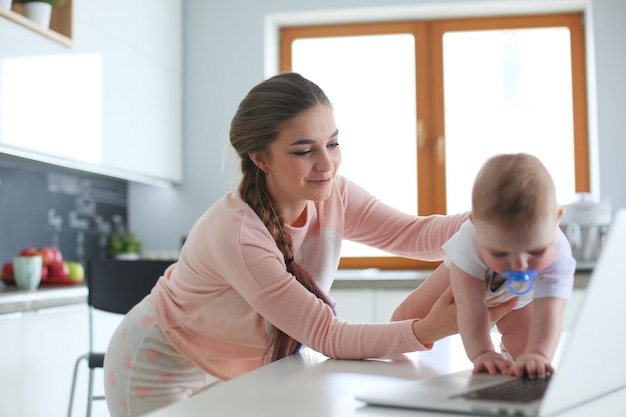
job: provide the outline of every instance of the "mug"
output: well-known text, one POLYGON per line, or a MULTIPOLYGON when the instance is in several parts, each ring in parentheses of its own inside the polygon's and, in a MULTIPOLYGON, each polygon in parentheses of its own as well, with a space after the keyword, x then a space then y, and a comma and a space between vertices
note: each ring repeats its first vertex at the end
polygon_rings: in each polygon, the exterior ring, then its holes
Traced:
POLYGON ((41 281, 42 269, 42 256, 20 256, 13 259, 14 276, 17 286, 22 289, 34 289, 38 287, 41 281))

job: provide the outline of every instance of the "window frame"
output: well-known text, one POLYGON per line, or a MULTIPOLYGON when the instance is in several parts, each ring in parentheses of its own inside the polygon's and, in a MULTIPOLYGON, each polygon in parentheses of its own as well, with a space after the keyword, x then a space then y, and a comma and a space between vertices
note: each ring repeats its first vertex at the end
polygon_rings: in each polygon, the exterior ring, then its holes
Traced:
MULTIPOLYGON (((321 25, 280 27, 279 66, 281 72, 291 71, 291 46, 294 40, 304 38, 410 33, 415 37, 417 145, 418 215, 446 214, 446 182, 443 58, 443 36, 446 32, 480 30, 491 30, 554 27, 567 27, 570 32, 572 75, 575 190, 580 193, 590 191, 590 164, 588 133, 587 89, 586 82, 584 16, 582 12, 554 14, 463 18, 321 25)), ((439 262, 427 262, 399 257, 385 257, 342 257, 338 267, 348 269, 376 268, 381 269, 433 269, 439 262)))

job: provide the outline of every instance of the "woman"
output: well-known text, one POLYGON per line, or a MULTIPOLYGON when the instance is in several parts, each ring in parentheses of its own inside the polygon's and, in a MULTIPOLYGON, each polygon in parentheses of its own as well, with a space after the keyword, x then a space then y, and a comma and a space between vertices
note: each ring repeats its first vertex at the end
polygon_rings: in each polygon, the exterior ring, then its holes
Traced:
POLYGON ((193 394, 215 382, 232 378, 293 353, 303 344, 332 358, 357 359, 427 349, 437 340, 457 332, 454 306, 448 292, 423 319, 373 324, 345 322, 335 316, 328 294, 339 261, 341 239, 350 239, 403 256, 432 260, 442 259, 441 245, 456 232, 467 215, 415 217, 388 207, 354 184, 336 174, 341 161, 337 129, 329 100, 318 86, 296 73, 276 75, 254 87, 242 101, 232 121, 229 140, 241 159, 242 178, 238 188, 230 192, 203 214, 191 229, 177 263, 168 268, 149 296, 128 313, 112 338, 105 359, 106 398, 111 416, 137 416, 193 394))

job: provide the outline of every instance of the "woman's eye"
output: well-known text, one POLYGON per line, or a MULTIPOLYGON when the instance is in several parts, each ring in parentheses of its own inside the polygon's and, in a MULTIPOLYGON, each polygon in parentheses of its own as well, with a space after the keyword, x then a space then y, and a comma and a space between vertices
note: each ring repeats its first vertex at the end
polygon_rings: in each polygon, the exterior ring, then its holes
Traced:
MULTIPOLYGON (((309 149, 300 150, 298 151, 294 151, 293 154, 297 156, 306 156, 312 153, 313 153, 314 149, 309 148, 309 149)), ((328 149, 334 149, 338 147, 340 143, 336 142, 333 142, 326 145, 327 150, 328 149)))

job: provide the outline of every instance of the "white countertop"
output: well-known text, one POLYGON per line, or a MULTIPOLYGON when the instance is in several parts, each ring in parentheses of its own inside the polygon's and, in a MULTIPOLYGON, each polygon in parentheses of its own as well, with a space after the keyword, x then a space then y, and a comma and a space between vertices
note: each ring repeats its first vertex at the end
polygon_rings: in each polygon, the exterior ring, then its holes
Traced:
MULTIPOLYGON (((392 358, 376 360, 333 360, 308 349, 230 381, 218 384, 188 400, 184 400, 150 414, 145 417, 212 417, 342 417, 361 416, 382 417, 421 416, 452 417, 460 414, 430 413, 381 407, 371 407, 355 399, 355 395, 366 390, 375 390, 399 382, 419 379, 470 368, 471 364, 465 356, 460 337, 456 335, 438 342, 432 351, 402 355, 392 358)), ((626 388, 610 396, 559 415, 563 417, 588 417, 593 415, 602 417, 623 416, 626 402, 626 388)), ((494 339, 500 337, 494 333, 494 339)))
POLYGON ((87 301, 88 290, 85 284, 70 285, 64 286, 42 286, 33 290, 23 290, 18 288, 14 285, 8 285, 0 284, 0 314, 14 313, 76 304, 85 304, 87 301))

